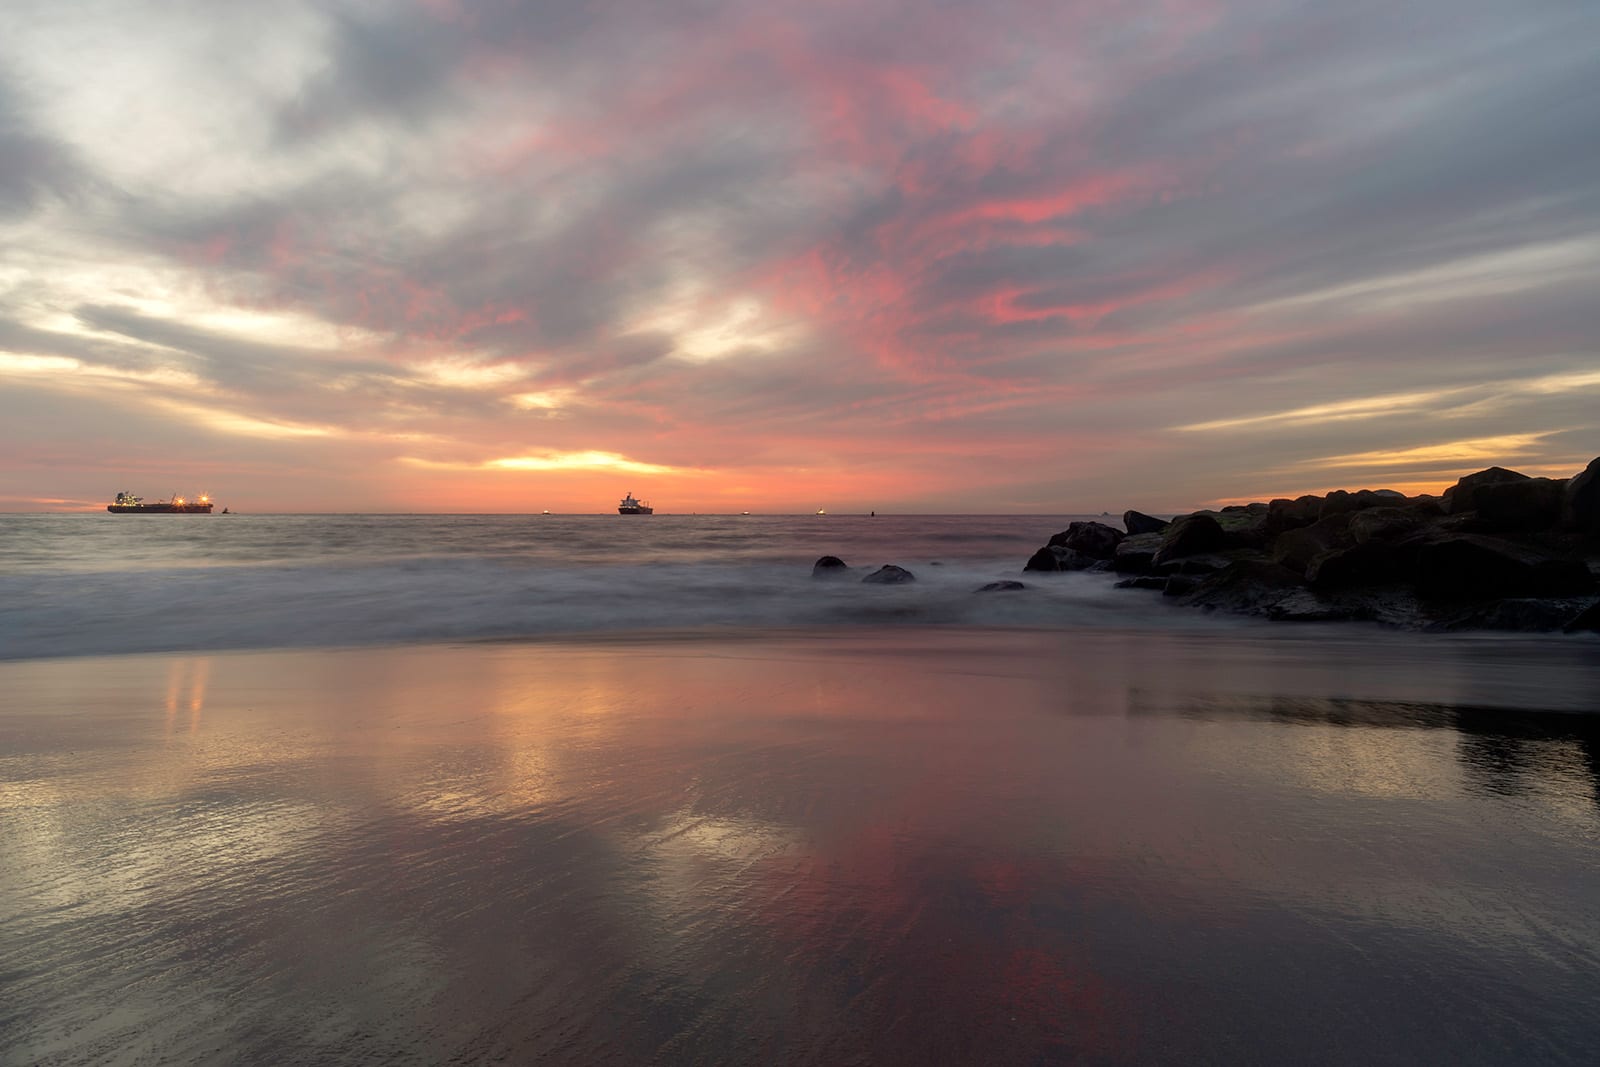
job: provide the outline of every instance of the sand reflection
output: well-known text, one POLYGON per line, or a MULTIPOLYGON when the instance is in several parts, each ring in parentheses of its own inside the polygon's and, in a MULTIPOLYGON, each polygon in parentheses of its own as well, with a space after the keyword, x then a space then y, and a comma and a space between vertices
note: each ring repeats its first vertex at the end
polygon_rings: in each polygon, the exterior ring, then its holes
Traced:
MULTIPOLYGON (((1533 1003, 1586 1036, 1591 1000, 1571 975, 1594 957, 1595 740, 1580 719, 1415 699, 1425 661, 1350 681, 1348 649, 1319 660, 1313 645, 1204 647, 1189 636, 923 633, 414 648, 0 665, 0 686, 21 702, 0 721, 0 933, 21 949, 13 1021, 0 1031, 0 1060, 83 1062, 109 1046, 146 1058, 200 1061, 226 1047, 241 1061, 876 1062, 1147 1061, 1204 1035, 1214 1050, 1249 1048, 1278 1063, 1337 1046, 1353 1060, 1389 1051, 1444 1060, 1533 1026, 1533 1003), (1464 1021, 1446 1009, 1466 1000, 1498 1005, 1464 1021), (1522 1001, 1495 1000, 1511 981, 1530 994, 1522 1001)), ((1452 658, 1441 671, 1471 692, 1471 671, 1452 658)))

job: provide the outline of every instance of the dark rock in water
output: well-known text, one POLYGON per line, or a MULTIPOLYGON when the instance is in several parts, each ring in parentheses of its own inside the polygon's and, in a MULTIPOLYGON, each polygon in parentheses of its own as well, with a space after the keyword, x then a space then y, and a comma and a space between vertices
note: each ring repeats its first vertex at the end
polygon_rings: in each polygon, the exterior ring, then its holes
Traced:
POLYGON ((1314 559, 1323 554, 1356 543, 1348 530, 1353 517, 1348 513, 1338 513, 1326 519, 1321 519, 1307 527, 1290 530, 1282 534, 1274 541, 1270 555, 1273 561, 1304 575, 1314 559))
POLYGON ((1437 599, 1451 600, 1578 596, 1590 593, 1596 582, 1583 561, 1553 556, 1536 549, 1477 534, 1448 535, 1418 544, 1414 580, 1420 594, 1437 599))
MULTIPOLYGON (((1427 629, 1444 631, 1467 630, 1497 630, 1521 632, 1575 632, 1572 627, 1584 613, 1585 601, 1572 599, 1510 598, 1477 605, 1435 622, 1427 629)), ((1600 623, 1600 613, 1596 613, 1596 621, 1600 623)))
POLYGON ((1201 512, 1175 519, 1164 534, 1161 548, 1154 554, 1152 565, 1159 566, 1168 561, 1186 556, 1218 551, 1230 546, 1229 540, 1222 527, 1215 518, 1201 512))
POLYGON ((1425 519, 1444 515, 1445 511, 1440 498, 1424 494, 1407 499, 1406 507, 1425 519))
POLYGON ((1188 575, 1174 575, 1165 579, 1162 589, 1164 597, 1180 597, 1191 593, 1200 583, 1200 578, 1188 575))
POLYGON ((1270 606, 1279 602, 1289 593, 1304 590, 1305 584, 1299 575, 1277 564, 1263 561, 1238 561, 1198 583, 1187 595, 1186 602, 1193 605, 1252 614, 1264 613, 1270 606))
POLYGON ((1375 541, 1384 542, 1393 541, 1417 532, 1423 525, 1423 518, 1410 509, 1384 506, 1372 508, 1352 514, 1348 522, 1349 533, 1357 545, 1375 541))
POLYGON ((1321 506, 1319 510, 1319 520, 1356 510, 1356 503, 1352 494, 1343 490, 1336 490, 1330 492, 1323 497, 1321 506))
POLYGON ((1059 566, 1055 548, 1051 546, 1042 546, 1024 563, 1023 572, 1059 571, 1059 566))
POLYGON ((1322 500, 1318 516, 1322 518, 1384 506, 1392 506, 1405 499, 1404 495, 1391 491, 1382 491, 1364 489, 1353 492, 1338 490, 1329 492, 1322 500))
POLYGON ((1127 536, 1124 532, 1098 522, 1077 521, 1070 523, 1068 529, 1050 537, 1046 547, 1061 546, 1094 559, 1107 560, 1114 558, 1117 546, 1127 536))
POLYGON ((1304 572, 1306 581, 1318 591, 1323 591, 1392 583, 1405 579, 1412 553, 1391 543, 1380 541, 1369 541, 1327 551, 1313 559, 1304 572))
POLYGON ((1127 534, 1134 535, 1161 533, 1170 525, 1169 521, 1156 518, 1134 510, 1130 510, 1123 513, 1122 521, 1127 534))
POLYGON ((1457 514, 1477 508, 1477 492, 1482 487, 1529 480, 1527 475, 1496 466, 1465 476, 1444 492, 1443 499, 1447 513, 1457 514))
POLYGON ((1024 565, 1024 571, 1046 572, 1087 570, 1102 561, 1094 557, 1060 545, 1048 545, 1039 549, 1024 565))
POLYGON ((1152 567, 1155 554, 1160 548, 1164 539, 1162 533, 1149 533, 1128 536, 1118 545, 1113 562, 1114 569, 1121 573, 1144 573, 1152 567))
POLYGON ((1295 499, 1277 498, 1268 503, 1267 526, 1271 531, 1280 532, 1307 526, 1318 520, 1323 498, 1311 495, 1305 495, 1295 499))
POLYGON ((1600 632, 1600 600, 1597 600, 1565 623, 1563 627, 1564 631, 1569 633, 1588 632, 1600 632))
POLYGON ((1158 569, 1165 574, 1179 574, 1204 576, 1213 574, 1227 568, 1237 561, 1242 553, 1235 551, 1226 553, 1191 556, 1168 562, 1158 569))
POLYGON ((851 568, 838 557, 830 555, 826 555, 819 558, 813 566, 812 578, 830 578, 843 576, 849 573, 851 568))
POLYGON ((886 565, 860 579, 863 583, 878 584, 902 584, 915 581, 915 576, 909 571, 896 565, 886 565))
POLYGON ((1339 491, 1196 512, 1165 523, 1133 510, 1124 514, 1125 536, 1099 523, 1079 522, 1052 538, 1027 564, 1027 570, 1112 570, 1126 576, 1116 587, 1158 590, 1187 604, 1287 620, 1359 620, 1406 628, 1600 631, 1600 461, 1571 479, 1532 478, 1497 466, 1462 478, 1441 498, 1382 490, 1339 491))
POLYGON ((1527 478, 1520 480, 1481 485, 1471 494, 1479 519, 1488 526, 1502 530, 1543 530, 1556 525, 1561 518, 1567 479, 1527 478))
POLYGON ((1024 590, 1028 588, 1024 583, 1013 580, 1000 580, 987 583, 979 588, 974 592, 991 592, 1024 590))
POLYGON ((1590 537, 1600 537, 1600 457, 1588 463, 1585 470, 1568 480, 1564 493, 1563 508, 1563 521, 1570 527, 1590 537))
POLYGON ((1366 617, 1344 605, 1327 599, 1309 590, 1290 590, 1267 602, 1259 613, 1277 621, 1306 622, 1346 621, 1366 617))
POLYGON ((1352 500, 1355 510, 1359 511, 1382 506, 1390 506, 1393 502, 1393 497, 1385 496, 1378 491, 1363 489, 1352 494, 1352 500))
POLYGON ((1209 515, 1215 519, 1225 535, 1223 544, 1227 548, 1260 548, 1269 543, 1276 533, 1266 504, 1251 504, 1232 510, 1225 510, 1219 513, 1196 513, 1209 515))

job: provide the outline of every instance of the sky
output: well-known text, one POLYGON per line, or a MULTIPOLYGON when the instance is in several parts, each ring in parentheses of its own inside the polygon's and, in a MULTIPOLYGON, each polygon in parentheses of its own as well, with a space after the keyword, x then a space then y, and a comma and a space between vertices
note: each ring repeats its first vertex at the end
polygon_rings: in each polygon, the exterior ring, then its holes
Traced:
POLYGON ((604 512, 629 490, 665 512, 1166 512, 1345 487, 1434 492, 1490 464, 1566 477, 1600 454, 1600 14, 1594 0, 1245 0, 824 0, 799 4, 722 0, 394 0, 390 2, 7 0, 0 44, 0 511, 100 510, 121 489, 151 498, 203 492, 238 511, 604 512))

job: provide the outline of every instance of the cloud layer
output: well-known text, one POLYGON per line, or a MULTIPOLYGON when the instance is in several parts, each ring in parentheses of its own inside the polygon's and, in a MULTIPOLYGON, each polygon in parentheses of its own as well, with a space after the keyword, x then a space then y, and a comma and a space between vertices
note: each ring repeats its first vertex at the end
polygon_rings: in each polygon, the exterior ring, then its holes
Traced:
POLYGON ((1593 136, 1600 12, 1591 4, 1083 2, 772 4, 422 0, 413 4, 212 5, 24 3, 0 45, 0 448, 0 509, 94 506, 117 489, 207 491, 255 510, 602 510, 631 486, 669 510, 1096 511, 1133 505, 1155 510, 1361 485, 1436 488, 1491 461, 1568 474, 1600 451, 1600 140, 1593 136))

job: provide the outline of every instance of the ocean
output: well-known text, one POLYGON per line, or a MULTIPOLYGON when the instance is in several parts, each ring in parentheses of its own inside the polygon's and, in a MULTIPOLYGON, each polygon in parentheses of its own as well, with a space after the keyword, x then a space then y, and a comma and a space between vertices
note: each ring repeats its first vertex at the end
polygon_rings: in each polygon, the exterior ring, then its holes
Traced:
POLYGON ((906 625, 1041 626, 1184 625, 1184 614, 1153 597, 1112 590, 1110 575, 1082 575, 1036 581, 1022 592, 975 594, 986 582, 1017 578, 1031 553, 1077 516, 316 515, 90 516, 0 515, 0 658, 235 648, 299 648, 568 634, 906 625), (812 580, 811 566, 828 553, 865 572, 891 562, 910 569, 917 581, 895 587, 812 580))
POLYGON ((1288 625, 1196 612, 1093 574, 1021 575, 1023 561, 1073 516, 0 516, 0 1066, 163 1064, 1316 1064, 1592 1063, 1600 1019, 1600 640, 1588 636, 1431 635, 1352 625, 1288 625), (829 553, 864 571, 892 562, 916 573, 907 586, 812 580, 811 563, 829 553), (985 582, 1021 578, 1024 591, 978 593, 985 582))

